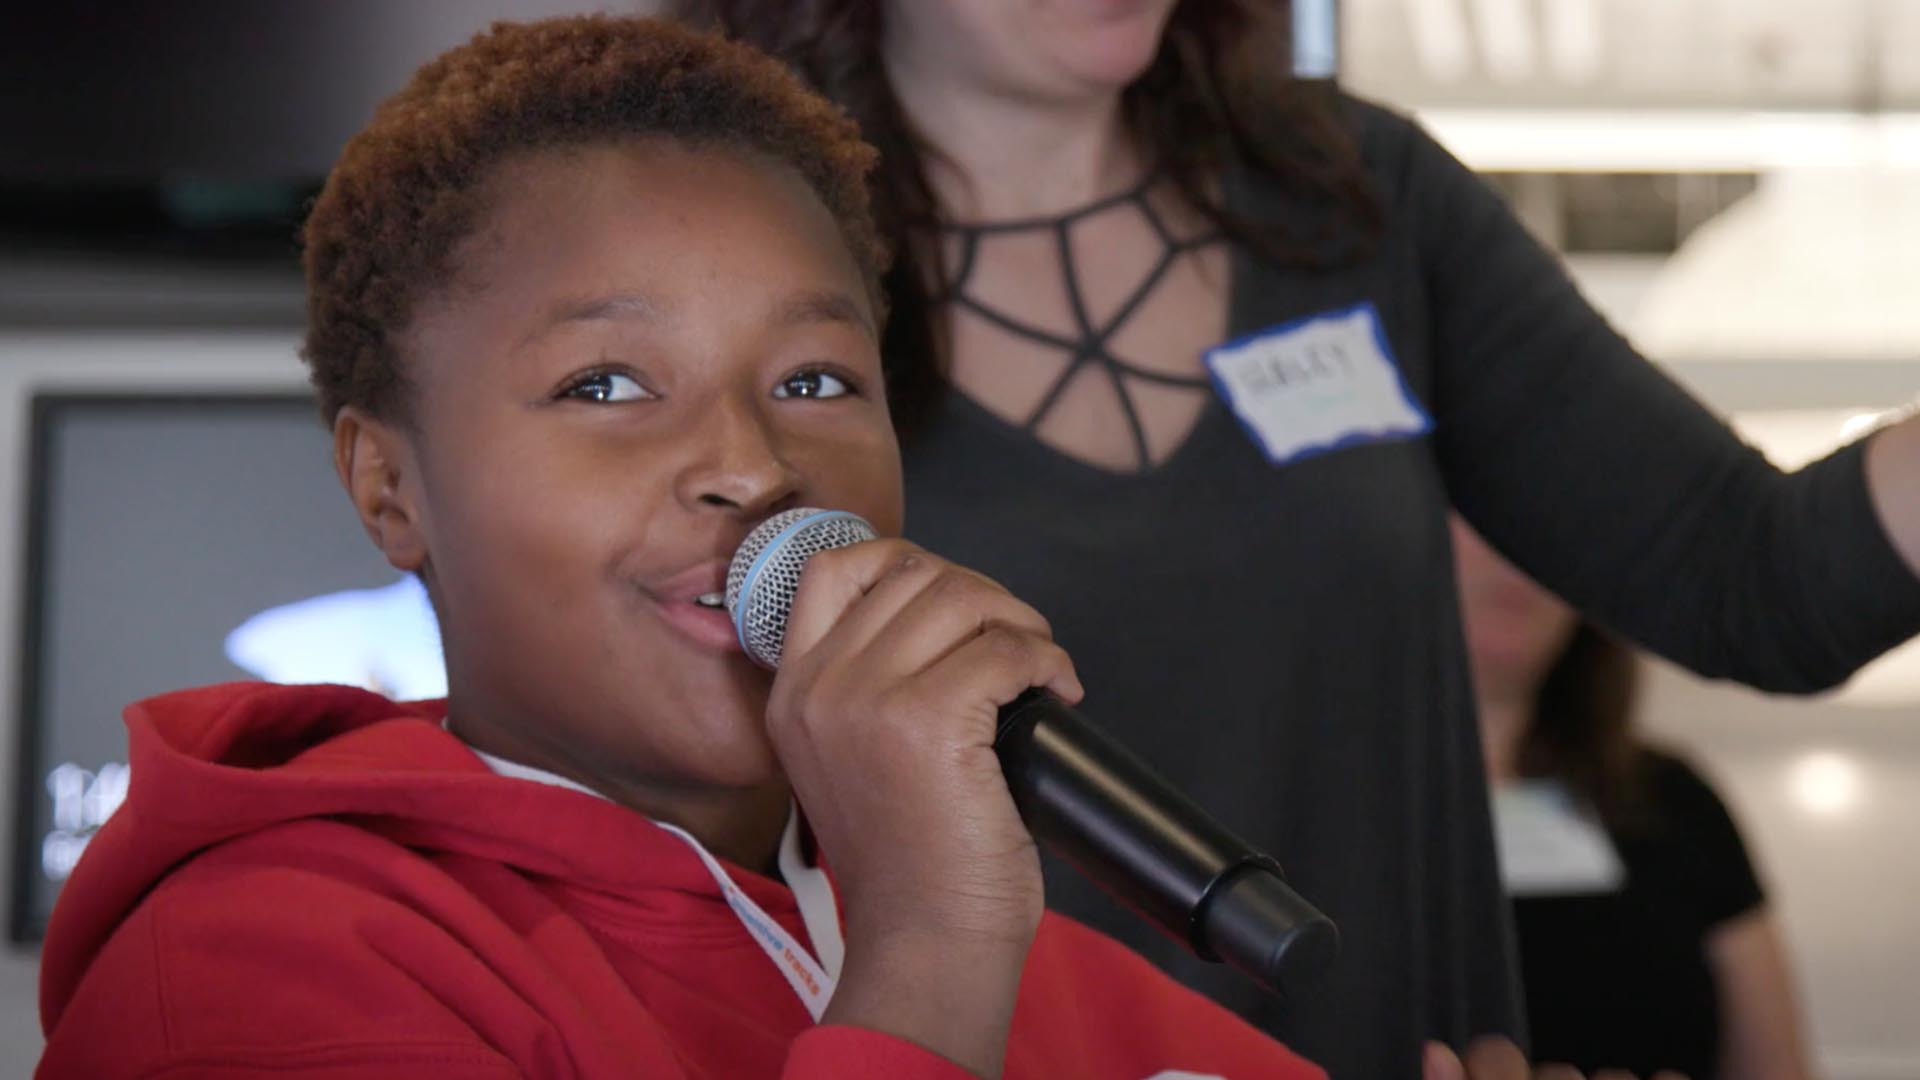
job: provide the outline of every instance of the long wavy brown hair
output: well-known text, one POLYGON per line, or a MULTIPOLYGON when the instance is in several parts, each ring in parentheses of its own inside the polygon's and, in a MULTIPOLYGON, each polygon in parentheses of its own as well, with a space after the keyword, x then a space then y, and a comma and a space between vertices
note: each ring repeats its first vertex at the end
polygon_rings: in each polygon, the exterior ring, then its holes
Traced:
MULTIPOLYGON (((1379 211, 1354 145, 1341 120, 1333 87, 1291 77, 1290 3, 1285 0, 1182 0, 1172 14, 1157 54, 1146 72, 1123 92, 1122 113, 1150 163, 1167 174, 1188 203, 1229 237, 1273 261, 1315 265, 1339 263, 1366 251, 1379 227, 1379 211), (1292 197, 1326 208, 1314 235, 1289 235, 1276 223, 1248 219, 1227 206, 1215 180, 1229 163, 1244 163, 1292 197)), ((875 214, 897 257, 886 282, 893 308, 883 345, 895 421, 905 439, 919 428, 945 387, 946 331, 939 306, 927 299, 942 294, 945 281, 938 257, 911 241, 910 225, 938 219, 940 210, 924 169, 927 156, 939 154, 934 140, 913 129, 886 76, 880 53, 884 14, 883 0, 668 0, 670 14, 747 41, 783 60, 850 114, 882 156, 872 180, 875 214)))
POLYGON ((1645 823, 1640 796, 1640 775, 1644 749, 1633 731, 1632 719, 1639 680, 1639 661, 1631 649, 1589 623, 1581 622, 1544 680, 1536 697, 1533 720, 1518 749, 1515 766, 1521 776, 1558 779, 1593 806, 1608 826, 1625 832, 1645 823))

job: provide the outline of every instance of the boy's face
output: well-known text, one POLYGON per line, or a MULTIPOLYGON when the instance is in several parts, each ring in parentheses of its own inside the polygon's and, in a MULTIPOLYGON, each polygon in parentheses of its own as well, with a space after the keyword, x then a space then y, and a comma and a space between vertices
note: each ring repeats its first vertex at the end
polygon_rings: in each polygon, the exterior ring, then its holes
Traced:
POLYGON ((570 772, 629 784, 712 790, 779 782, 762 727, 769 677, 741 655, 726 615, 695 600, 722 589, 727 561, 748 530, 774 511, 803 504, 855 511, 886 535, 899 532, 903 498, 897 446, 885 404, 874 316, 857 266, 826 209, 792 170, 732 151, 650 142, 543 152, 505 165, 491 181, 488 217, 455 254, 456 280, 416 319, 405 343, 414 424, 399 453, 409 460, 398 494, 413 516, 386 550, 395 563, 424 562, 437 597, 449 669, 450 711, 464 725, 506 730, 570 772))

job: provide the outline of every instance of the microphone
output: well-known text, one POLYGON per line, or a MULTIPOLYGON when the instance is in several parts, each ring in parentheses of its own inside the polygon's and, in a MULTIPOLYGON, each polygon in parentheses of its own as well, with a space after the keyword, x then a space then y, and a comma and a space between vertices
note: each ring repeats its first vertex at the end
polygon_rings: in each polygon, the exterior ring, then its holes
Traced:
MULTIPOLYGON (((1205 960, 1230 964, 1282 997, 1294 997, 1324 976, 1338 952, 1338 932, 1332 921, 1289 888, 1276 861, 1227 830, 1126 749, 1053 694, 1034 687, 1000 710, 994 748, 1022 820, 1037 839, 1099 886, 1205 960)), ((724 597, 747 656, 768 668, 778 668, 787 623, 803 567, 815 553, 878 538, 868 522, 851 513, 800 507, 768 518, 743 541, 729 566, 724 597)))

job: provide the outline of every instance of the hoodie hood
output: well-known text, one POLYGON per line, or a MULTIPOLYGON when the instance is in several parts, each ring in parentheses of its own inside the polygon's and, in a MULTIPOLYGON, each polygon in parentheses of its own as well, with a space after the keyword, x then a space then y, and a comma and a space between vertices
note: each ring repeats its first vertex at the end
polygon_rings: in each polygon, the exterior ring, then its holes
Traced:
MULTIPOLYGON (((639 814, 606 800, 553 786, 497 776, 465 745, 442 728, 445 701, 400 703, 350 687, 233 683, 162 695, 126 709, 131 775, 127 799, 95 836, 62 890, 48 927, 41 968, 41 1021, 50 1031, 100 947, 156 883, 182 862, 222 843, 305 818, 350 818, 356 826, 416 850, 471 855, 646 904, 649 894, 683 918, 689 899, 709 900, 715 917, 731 920, 716 884, 686 845, 639 814)), ((729 866, 730 876, 771 915, 793 912, 792 892, 760 874, 729 866)))

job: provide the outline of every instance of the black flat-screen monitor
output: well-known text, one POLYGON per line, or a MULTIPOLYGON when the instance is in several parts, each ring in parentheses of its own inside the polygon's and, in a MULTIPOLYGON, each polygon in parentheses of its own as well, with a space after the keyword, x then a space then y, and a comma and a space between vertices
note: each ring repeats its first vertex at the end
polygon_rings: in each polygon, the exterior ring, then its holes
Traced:
POLYGON ((445 692, 437 632, 418 581, 391 569, 368 542, 333 472, 329 440, 306 393, 209 395, 49 393, 32 401, 18 730, 20 736, 11 923, 14 940, 32 941, 41 935, 62 882, 92 834, 124 798, 128 775, 122 709, 132 701, 173 689, 235 679, 355 683, 400 697, 430 697, 445 692))

